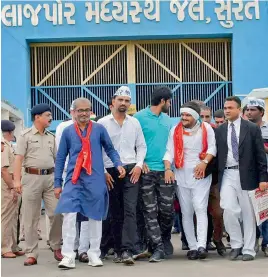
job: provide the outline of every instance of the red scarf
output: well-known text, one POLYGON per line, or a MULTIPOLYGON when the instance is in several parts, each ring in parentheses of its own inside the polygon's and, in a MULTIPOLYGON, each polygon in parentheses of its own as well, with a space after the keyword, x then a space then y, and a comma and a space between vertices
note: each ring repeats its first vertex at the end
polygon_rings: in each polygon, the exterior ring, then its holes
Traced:
POLYGON ((82 143, 82 148, 77 158, 76 163, 72 177, 72 183, 75 185, 80 175, 82 168, 84 168, 89 176, 92 172, 91 146, 90 143, 90 136, 92 129, 92 121, 89 121, 88 127, 87 128, 87 132, 85 137, 82 137, 81 131, 76 121, 74 125, 76 132, 80 138, 82 143))
MULTIPOLYGON (((174 134, 174 144, 175 164, 176 168, 182 168, 184 164, 184 158, 183 139, 183 135, 191 136, 191 133, 185 131, 181 122, 176 126, 174 134)), ((201 124, 202 134, 202 151, 198 157, 202 160, 206 157, 206 153, 208 149, 207 134, 207 130, 204 123, 201 124)))

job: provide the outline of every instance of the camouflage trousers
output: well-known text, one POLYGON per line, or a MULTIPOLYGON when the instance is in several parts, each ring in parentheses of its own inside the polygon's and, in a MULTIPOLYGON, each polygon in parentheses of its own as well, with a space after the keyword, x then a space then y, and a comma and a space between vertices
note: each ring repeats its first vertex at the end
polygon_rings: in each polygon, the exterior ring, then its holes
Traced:
POLYGON ((173 204, 175 192, 174 184, 165 184, 164 177, 164 172, 156 171, 151 171, 148 173, 143 175, 142 178, 141 191, 144 209, 144 217, 147 231, 147 235, 151 246, 153 251, 158 250, 163 250, 163 240, 170 240, 171 236, 171 231, 173 224, 173 210, 174 212, 173 204))

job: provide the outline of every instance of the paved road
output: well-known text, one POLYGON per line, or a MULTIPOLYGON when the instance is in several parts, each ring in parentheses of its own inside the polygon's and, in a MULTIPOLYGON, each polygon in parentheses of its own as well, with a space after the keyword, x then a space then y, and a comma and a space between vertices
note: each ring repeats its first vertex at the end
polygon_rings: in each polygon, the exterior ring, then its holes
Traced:
MULTIPOLYGON (((20 257, 12 260, 2 259, 2 277, 67 277, 71 276, 80 277, 141 277, 145 276, 152 277, 181 277, 198 277, 202 276, 207 277, 268 277, 268 258, 263 257, 261 252, 255 261, 251 262, 236 261, 232 262, 226 258, 224 259, 218 256, 216 252, 210 252, 208 260, 202 261, 189 261, 185 258, 186 252, 180 250, 181 245, 180 240, 178 235, 173 235, 173 242, 175 249, 175 253, 173 258, 157 264, 151 264, 146 261, 139 261, 133 267, 128 267, 121 264, 114 264, 111 257, 108 261, 107 260, 102 268, 93 268, 81 263, 77 262, 75 270, 63 271, 57 268, 57 263, 54 259, 52 253, 46 245, 45 240, 40 242, 40 255, 38 261, 38 265, 30 267, 24 267, 23 264, 25 257, 20 257)), ((42 219, 42 230, 44 230, 44 219, 42 219)), ((45 237, 45 231, 42 236, 45 237)))

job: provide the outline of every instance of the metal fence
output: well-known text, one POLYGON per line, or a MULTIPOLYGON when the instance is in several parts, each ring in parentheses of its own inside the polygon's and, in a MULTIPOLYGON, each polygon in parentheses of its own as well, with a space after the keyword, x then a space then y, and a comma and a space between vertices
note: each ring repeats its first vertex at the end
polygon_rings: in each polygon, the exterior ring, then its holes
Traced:
MULTIPOLYGON (((179 117, 179 110, 181 105, 186 102, 195 99, 203 101, 214 111, 223 107, 224 99, 230 95, 232 95, 232 82, 186 82, 184 83, 170 83, 136 84, 132 93, 135 93, 136 105, 138 111, 144 108, 150 104, 152 93, 155 88, 161 86, 167 86, 172 90, 173 94, 172 104, 169 114, 172 117, 179 117)), ((127 84, 117 84, 113 85, 67 86, 57 86, 31 87, 31 107, 39 103, 46 103, 50 105, 52 109, 53 116, 55 120, 63 120, 69 117, 69 109, 73 100, 79 97, 87 97, 92 103, 93 112, 97 115, 104 116, 109 112, 107 104, 119 87, 127 84)))

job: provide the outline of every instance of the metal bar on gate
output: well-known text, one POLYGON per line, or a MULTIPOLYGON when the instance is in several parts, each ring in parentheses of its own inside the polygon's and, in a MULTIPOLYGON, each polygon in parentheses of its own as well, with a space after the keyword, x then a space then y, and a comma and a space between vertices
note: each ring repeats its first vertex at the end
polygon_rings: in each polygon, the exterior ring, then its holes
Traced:
POLYGON ((211 100, 226 84, 225 82, 223 83, 209 96, 204 102, 205 104, 211 100))
POLYGON ((229 97, 229 83, 226 83, 226 98, 229 97))
POLYGON ((181 84, 179 84, 172 89, 172 93, 173 93, 179 88, 183 85, 181 84))
POLYGON ((182 90, 182 86, 180 86, 180 106, 184 105, 183 104, 183 97, 182 90))
POLYGON ((71 118, 71 116, 65 111, 67 110, 65 110, 52 98, 42 89, 41 88, 37 88, 37 90, 39 90, 49 101, 53 104, 62 112, 68 117, 71 118))
POLYGON ((35 105, 38 104, 39 104, 38 93, 37 88, 35 88, 35 105))
MULTIPOLYGON (((182 85, 196 85, 200 84, 204 85, 207 84, 220 84, 224 83, 221 81, 212 82, 208 81, 209 82, 181 82, 182 85)), ((151 85, 174 85, 178 84, 177 82, 175 83, 136 83, 136 85, 144 86, 151 85)), ((233 82, 229 81, 228 82, 224 82, 225 83, 231 84, 233 82)))
POLYGON ((85 87, 83 87, 84 91, 85 91, 90 95, 96 100, 100 103, 106 108, 108 109, 108 105, 105 103, 97 96, 87 88, 85 87))
MULTIPOLYGON (((82 86, 80 85, 62 85, 58 86, 40 86, 36 87, 39 89, 40 87, 41 89, 48 88, 78 88, 82 86)), ((119 87, 125 85, 127 86, 127 84, 90 84, 90 87, 108 87, 106 86, 112 87, 110 86, 115 87, 119 87)), ((35 86, 30 87, 33 88, 35 88, 35 86)), ((84 87, 83 84, 82 87, 84 87)), ((218 82, 221 83, 223 82, 218 82)), ((175 84, 177 84, 176 82, 175 84)))

